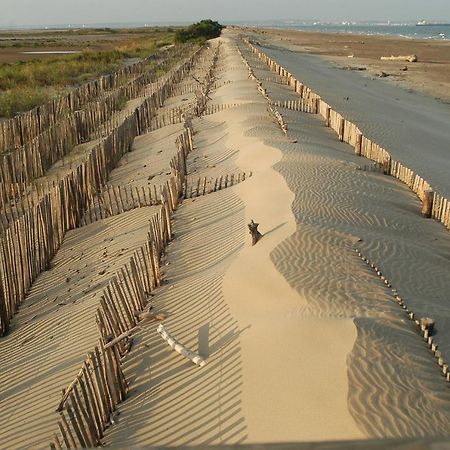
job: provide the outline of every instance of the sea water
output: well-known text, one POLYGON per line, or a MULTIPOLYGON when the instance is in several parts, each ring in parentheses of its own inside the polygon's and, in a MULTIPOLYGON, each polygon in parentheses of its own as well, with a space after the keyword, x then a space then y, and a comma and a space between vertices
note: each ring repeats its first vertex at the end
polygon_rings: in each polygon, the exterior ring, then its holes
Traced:
MULTIPOLYGON (((424 25, 418 26, 414 23, 358 23, 344 22, 340 23, 320 22, 307 22, 291 20, 287 21, 278 20, 278 21, 228 21, 222 22, 226 25, 231 25, 254 26, 272 28, 278 28, 318 32, 346 33, 360 35, 389 35, 415 39, 439 39, 450 40, 450 24, 442 25, 424 25)), ((36 25, 32 26, 22 27, 24 29, 45 29, 62 31, 67 29, 90 28, 137 28, 151 26, 187 25, 189 23, 175 22, 171 24, 155 22, 156 23, 129 23, 126 22, 122 23, 65 24, 48 26, 36 25)), ((20 27, 0 26, 0 30, 5 29, 14 29, 20 27)))
POLYGON ((317 22, 311 23, 292 21, 274 21, 272 22, 261 22, 247 23, 247 25, 308 31, 313 32, 345 33, 359 35, 381 35, 398 36, 413 39, 423 39, 446 40, 450 39, 450 24, 438 25, 423 25, 395 23, 358 24, 345 22, 339 24, 333 23, 317 22))

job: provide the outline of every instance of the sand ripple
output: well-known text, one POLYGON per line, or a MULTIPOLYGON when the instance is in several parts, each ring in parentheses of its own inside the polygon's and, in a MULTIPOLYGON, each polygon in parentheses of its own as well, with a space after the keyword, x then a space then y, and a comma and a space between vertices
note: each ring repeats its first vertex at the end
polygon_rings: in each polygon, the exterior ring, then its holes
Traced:
POLYGON ((350 387, 349 406, 355 420, 371 437, 393 437, 439 435, 448 434, 450 396, 444 378, 437 377, 435 368, 429 363, 429 351, 418 338, 412 327, 400 322, 388 322, 374 318, 359 318, 355 320, 358 331, 358 338, 351 354, 348 359, 350 387))
MULTIPOLYGON (((354 253, 357 246, 373 261, 379 261, 384 273, 400 291, 413 310, 436 319, 438 328, 436 338, 445 351, 450 351, 450 317, 447 298, 450 287, 450 241, 446 232, 439 225, 421 218, 418 201, 405 186, 382 174, 357 170, 364 160, 354 156, 351 147, 337 141, 336 136, 312 115, 283 111, 288 127, 288 139, 281 135, 274 137, 269 121, 256 123, 248 134, 262 136, 268 144, 280 148, 284 157, 275 167, 284 177, 295 197, 292 207, 297 223, 297 231, 273 250, 271 256, 273 263, 288 281, 307 301, 309 306, 302 314, 318 317, 353 317, 358 330, 357 340, 348 360, 349 387, 348 402, 350 411, 359 427, 370 437, 397 437, 448 434, 450 429, 450 398, 447 385, 436 368, 431 354, 408 321, 403 321, 398 307, 392 300, 392 293, 354 253)), ((287 88, 268 82, 267 89, 277 98, 290 99, 287 88)), ((263 79, 268 78, 269 71, 261 69, 259 75, 263 79)))

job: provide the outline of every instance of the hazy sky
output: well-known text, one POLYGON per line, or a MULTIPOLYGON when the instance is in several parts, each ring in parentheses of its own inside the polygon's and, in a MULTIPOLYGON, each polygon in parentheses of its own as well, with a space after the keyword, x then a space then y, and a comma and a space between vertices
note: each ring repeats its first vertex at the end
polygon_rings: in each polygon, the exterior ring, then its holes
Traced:
POLYGON ((0 26, 15 26, 36 24, 49 25, 49 24, 127 22, 190 22, 203 18, 210 18, 221 21, 231 21, 289 19, 306 20, 310 19, 325 20, 412 20, 425 19, 450 21, 450 0, 0 0, 0 26))

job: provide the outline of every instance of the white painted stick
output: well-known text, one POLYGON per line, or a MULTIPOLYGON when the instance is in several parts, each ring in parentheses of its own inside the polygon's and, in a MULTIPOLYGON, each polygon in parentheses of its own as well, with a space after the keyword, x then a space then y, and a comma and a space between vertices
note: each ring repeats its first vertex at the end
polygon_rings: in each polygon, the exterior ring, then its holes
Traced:
POLYGON ((157 326, 157 331, 161 336, 168 344, 171 347, 177 352, 182 355, 191 360, 192 362, 202 368, 206 363, 202 357, 191 351, 181 344, 167 332, 163 324, 157 326))

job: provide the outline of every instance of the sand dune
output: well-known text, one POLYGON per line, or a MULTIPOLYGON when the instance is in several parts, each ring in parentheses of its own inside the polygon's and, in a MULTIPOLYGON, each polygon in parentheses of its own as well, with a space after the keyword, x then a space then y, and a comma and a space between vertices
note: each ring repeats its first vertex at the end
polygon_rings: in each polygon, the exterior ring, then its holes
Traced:
POLYGON ((282 177, 270 167, 282 157, 280 151, 263 143, 252 131, 260 123, 276 140, 281 134, 267 112, 265 101, 258 93, 229 41, 225 41, 222 59, 231 69, 223 72, 224 82, 211 99, 244 104, 194 122, 196 150, 189 156, 192 175, 218 174, 237 169, 254 172, 252 178, 228 190, 184 202, 175 217, 175 239, 167 251, 166 284, 155 300, 156 308, 170 314, 165 326, 183 343, 207 358, 207 365, 201 371, 172 352, 158 337, 154 329, 144 329, 138 336, 138 345, 126 365, 128 373, 136 383, 135 395, 121 407, 121 420, 108 434, 106 442, 116 445, 193 445, 242 442, 273 441, 349 437, 362 437, 347 408, 347 377, 346 356, 351 350, 357 332, 351 320, 323 319, 315 348, 303 345, 318 327, 305 316, 306 302, 274 268, 270 255, 273 249, 296 230, 291 204, 294 198, 282 177), (245 225, 251 217, 260 223, 264 238, 251 248, 245 225), (141 355, 151 365, 144 373, 139 367, 141 355), (334 373, 334 384, 326 383, 328 370, 334 373), (328 412, 324 414, 324 401, 328 412))
MULTIPOLYGON (((448 233, 438 224, 421 218, 419 201, 401 184, 378 173, 356 170, 362 159, 354 156, 351 148, 338 142, 333 134, 315 116, 286 112, 290 137, 299 140, 295 144, 279 140, 275 142, 266 130, 265 141, 283 150, 283 160, 274 167, 285 177, 289 187, 296 195, 293 206, 298 228, 295 234, 284 241, 272 253, 273 262, 290 284, 303 294, 310 306, 308 313, 314 316, 356 317, 358 337, 349 359, 349 405, 351 413, 361 430, 369 436, 405 436, 443 433, 450 420, 449 399, 445 384, 430 353, 393 300, 392 293, 355 254, 354 249, 359 248, 382 268, 382 272, 421 315, 433 315, 439 323, 439 336, 445 347, 449 339, 446 335, 447 313, 442 299, 448 289, 448 256, 449 244, 448 233)), ((259 126, 257 134, 265 133, 259 126)))
POLYGON ((224 442, 240 442, 245 436, 245 423, 242 415, 240 395, 242 389, 240 333, 245 333, 236 322, 224 300, 221 287, 223 276, 234 255, 243 244, 241 230, 243 226, 243 205, 230 189, 185 202, 176 215, 177 231, 176 239, 169 246, 165 276, 166 283, 155 299, 154 308, 169 315, 165 323, 166 328, 191 350, 202 353, 208 364, 201 369, 174 353, 158 335, 154 325, 146 327, 137 335, 131 357, 125 366, 133 386, 132 397, 120 409, 121 413, 118 424, 107 435, 106 442, 121 446, 166 445, 202 445, 224 442), (222 233, 223 223, 227 223, 227 233, 222 233))

